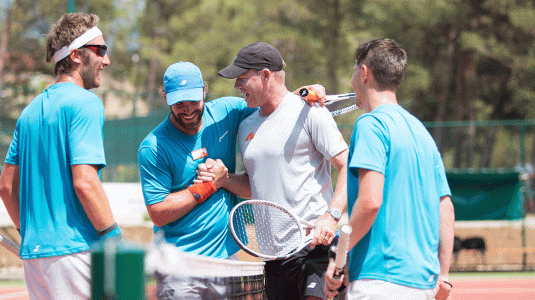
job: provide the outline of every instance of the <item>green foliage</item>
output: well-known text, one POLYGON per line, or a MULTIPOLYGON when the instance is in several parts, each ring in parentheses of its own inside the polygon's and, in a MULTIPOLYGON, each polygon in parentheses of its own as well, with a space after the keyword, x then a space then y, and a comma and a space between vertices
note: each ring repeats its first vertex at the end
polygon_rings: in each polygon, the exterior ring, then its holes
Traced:
MULTIPOLYGON (((130 83, 124 85, 112 84, 107 92, 99 89, 99 93, 113 92, 127 99, 141 95, 140 102, 154 112, 166 104, 155 96, 162 85, 163 74, 169 65, 178 61, 191 61, 199 66, 209 87, 209 100, 224 95, 241 95, 233 87, 234 81, 222 78, 216 73, 228 65, 243 46, 258 41, 264 41, 278 48, 286 62, 287 86, 292 89, 311 83, 323 83, 329 94, 352 92, 350 82, 354 64, 354 51, 360 43, 377 38, 391 37, 406 49, 409 59, 406 75, 398 93, 400 103, 422 120, 466 120, 535 118, 535 3, 531 0, 394 0, 286 0, 276 1, 202 0, 92 0, 75 0, 77 10, 100 15, 100 25, 110 49, 109 54, 112 63, 106 70, 116 81, 130 83), (135 92, 128 90, 129 86, 135 86, 135 92)), ((44 62, 44 47, 48 30, 67 9, 67 0, 13 0, 10 5, 2 4, 0 8, 11 9, 8 50, 4 66, 4 84, 0 91, 0 122, 12 121, 39 90, 53 82, 53 66, 44 62)), ((353 123, 361 112, 337 118, 339 123, 353 123)), ((454 145, 444 145, 443 152, 456 155, 454 145)), ((3 14, 0 31, 4 33, 7 14, 3 14)), ((347 139, 353 129, 343 128, 347 139)))

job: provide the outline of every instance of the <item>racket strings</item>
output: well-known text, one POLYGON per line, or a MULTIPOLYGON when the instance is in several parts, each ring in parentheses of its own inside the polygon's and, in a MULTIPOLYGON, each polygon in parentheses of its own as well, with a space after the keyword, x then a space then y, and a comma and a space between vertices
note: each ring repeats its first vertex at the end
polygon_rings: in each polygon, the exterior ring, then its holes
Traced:
POLYGON ((239 207, 232 219, 235 232, 241 243, 254 252, 269 256, 281 256, 293 251, 299 247, 303 237, 303 233, 297 221, 292 216, 277 208, 267 205, 257 204, 247 204, 239 207))
POLYGON ((325 106, 331 113, 335 113, 338 112, 343 113, 356 109, 355 99, 356 98, 352 97, 351 98, 347 98, 339 100, 331 101, 326 101, 325 106))
POLYGON ((346 98, 348 99, 344 99, 335 101, 329 101, 325 103, 325 107, 327 107, 329 111, 333 111, 341 109, 345 107, 347 107, 351 106, 355 104, 355 98, 346 98))

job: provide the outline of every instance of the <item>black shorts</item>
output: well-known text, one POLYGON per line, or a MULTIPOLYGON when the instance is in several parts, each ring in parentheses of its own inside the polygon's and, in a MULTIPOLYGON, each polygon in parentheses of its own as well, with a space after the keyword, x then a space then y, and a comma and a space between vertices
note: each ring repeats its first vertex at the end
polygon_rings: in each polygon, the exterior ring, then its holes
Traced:
MULTIPOLYGON (((330 246, 318 245, 313 249, 308 246, 288 259, 284 260, 267 261, 265 265, 265 279, 267 296, 269 300, 303 299, 307 296, 315 296, 324 299, 324 276, 329 262, 328 251, 330 246)), ((332 244, 337 244, 335 239, 332 244)))

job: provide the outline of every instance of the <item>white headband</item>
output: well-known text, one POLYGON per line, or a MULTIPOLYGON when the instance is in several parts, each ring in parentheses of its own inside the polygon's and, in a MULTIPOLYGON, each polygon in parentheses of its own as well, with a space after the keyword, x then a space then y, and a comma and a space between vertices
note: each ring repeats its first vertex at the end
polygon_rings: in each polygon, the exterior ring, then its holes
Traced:
POLYGON ((56 52, 53 56, 53 58, 56 63, 66 57, 70 55, 71 50, 79 48, 91 41, 103 33, 95 26, 88 30, 78 37, 72 41, 70 45, 63 47, 56 52))

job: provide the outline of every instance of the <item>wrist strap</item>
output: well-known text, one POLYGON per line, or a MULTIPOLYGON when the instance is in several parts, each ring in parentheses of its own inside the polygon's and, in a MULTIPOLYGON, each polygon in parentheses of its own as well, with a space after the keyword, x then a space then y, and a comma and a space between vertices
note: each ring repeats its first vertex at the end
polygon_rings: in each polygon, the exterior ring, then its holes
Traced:
POLYGON ((215 184, 212 182, 206 182, 204 183, 198 183, 188 187, 188 189, 193 195, 196 201, 200 204, 210 197, 216 190, 215 184))
POLYGON ((101 238, 101 240, 106 240, 116 236, 119 238, 123 237, 122 236, 122 233, 117 223, 115 223, 111 225, 99 231, 98 230, 98 234, 101 238))
POLYGON ((452 289, 453 287, 453 285, 449 282, 446 280, 440 279, 439 277, 439 280, 445 283, 451 287, 452 289))

